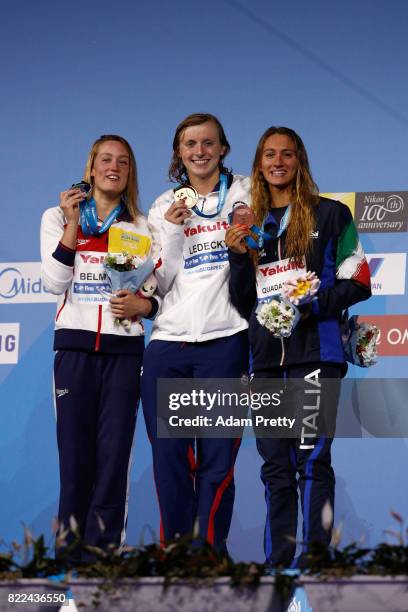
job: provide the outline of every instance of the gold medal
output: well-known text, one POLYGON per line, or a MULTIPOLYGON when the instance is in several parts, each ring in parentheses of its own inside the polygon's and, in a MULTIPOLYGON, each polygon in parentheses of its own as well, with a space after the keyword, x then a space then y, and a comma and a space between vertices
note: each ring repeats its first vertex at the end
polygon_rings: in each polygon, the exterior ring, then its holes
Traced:
POLYGON ((186 186, 181 186, 175 189, 174 190, 174 198, 176 202, 180 201, 181 199, 185 199, 185 203, 187 208, 191 209, 197 204, 199 197, 197 192, 194 187, 188 185, 186 186))

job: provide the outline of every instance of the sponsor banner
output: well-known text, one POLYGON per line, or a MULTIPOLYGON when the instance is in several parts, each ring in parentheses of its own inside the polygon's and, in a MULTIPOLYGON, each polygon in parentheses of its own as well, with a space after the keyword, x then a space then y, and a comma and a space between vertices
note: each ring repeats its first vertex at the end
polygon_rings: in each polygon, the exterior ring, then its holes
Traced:
POLYGON ((41 262, 20 262, 16 263, 0 263, 0 303, 20 303, 57 302, 57 296, 52 294, 45 289, 41 277, 41 262))
POLYGON ((406 253, 379 253, 377 254, 366 254, 367 261, 369 266, 371 278, 371 286, 373 295, 401 295, 405 294, 406 260, 406 253))
POLYGON ((379 356, 408 356, 408 314, 400 315, 359 315, 359 321, 365 322, 376 325, 379 329, 380 333, 377 344, 379 356))
POLYGON ((362 233, 395 232, 407 232, 408 204, 408 192, 361 192, 356 194, 355 219, 357 230, 362 233))
POLYGON ((339 201, 347 205, 350 209, 354 218, 355 210, 355 205, 356 193, 352 192, 334 192, 332 193, 321 193, 320 196, 339 201))
POLYGON ((340 201, 349 207, 353 215, 357 229, 361 233, 398 232, 403 232, 407 231, 408 219, 408 192, 401 192, 344 192, 320 193, 321 196, 340 201))
POLYGON ((20 323, 0 323, 0 364, 18 364, 19 341, 20 323))

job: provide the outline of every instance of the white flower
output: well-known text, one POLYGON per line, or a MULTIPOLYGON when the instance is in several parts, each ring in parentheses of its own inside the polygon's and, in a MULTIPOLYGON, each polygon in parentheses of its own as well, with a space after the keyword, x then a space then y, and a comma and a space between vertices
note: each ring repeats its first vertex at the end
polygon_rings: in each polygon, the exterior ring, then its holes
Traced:
POLYGON ((356 352, 362 366, 367 367, 374 365, 377 361, 377 341, 379 333, 379 329, 375 325, 364 323, 359 323, 357 327, 357 339, 356 352))
POLYGON ((127 260, 127 257, 125 253, 117 253, 113 255, 116 262, 116 264, 125 264, 127 260))
POLYGON ((293 329, 295 318, 295 308, 291 305, 287 303, 274 299, 267 303, 262 305, 257 314, 257 319, 261 325, 267 329, 276 337, 289 337, 291 334, 293 329))

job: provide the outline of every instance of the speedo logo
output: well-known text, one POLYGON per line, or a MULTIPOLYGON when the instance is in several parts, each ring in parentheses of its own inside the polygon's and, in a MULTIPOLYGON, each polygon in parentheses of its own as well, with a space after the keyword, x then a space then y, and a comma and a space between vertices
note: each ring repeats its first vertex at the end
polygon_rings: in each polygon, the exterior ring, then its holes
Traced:
POLYGON ((186 237, 192 236, 198 234, 216 231, 222 230, 226 230, 230 227, 227 221, 217 221, 216 223, 205 225, 198 225, 194 227, 189 227, 184 229, 184 233, 186 237))
POLYGON ((97 264, 103 264, 105 257, 105 255, 96 256, 94 255, 88 255, 80 253, 79 254, 80 257, 84 263, 97 264))
POLYGON ((305 268, 305 264, 297 264, 294 262, 290 262, 290 263, 283 265, 276 264, 276 265, 268 267, 260 267, 259 269, 261 273, 262 273, 264 277, 282 273, 293 270, 301 270, 305 268))

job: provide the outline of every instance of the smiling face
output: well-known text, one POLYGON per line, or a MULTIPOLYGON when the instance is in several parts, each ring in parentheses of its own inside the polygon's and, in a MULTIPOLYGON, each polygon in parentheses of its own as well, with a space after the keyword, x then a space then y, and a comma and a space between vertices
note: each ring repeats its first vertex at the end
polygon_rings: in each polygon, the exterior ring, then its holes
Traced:
POLYGON ((101 143, 96 154, 91 172, 91 176, 93 180, 95 200, 100 195, 113 199, 119 198, 121 194, 125 191, 128 183, 130 163, 129 154, 126 148, 121 142, 108 140, 101 143))
POLYGON ((279 191, 291 191, 294 187, 298 166, 298 162, 295 144, 290 136, 282 134, 273 134, 265 140, 262 152, 259 168, 269 186, 270 191, 278 190, 279 191))
POLYGON ((221 157, 226 153, 226 147, 221 144, 218 130, 216 124, 212 121, 208 121, 202 124, 188 127, 181 134, 178 152, 181 159, 186 169, 190 182, 193 186, 196 181, 201 182, 209 180, 214 180, 214 185, 219 178, 219 164, 221 157))

